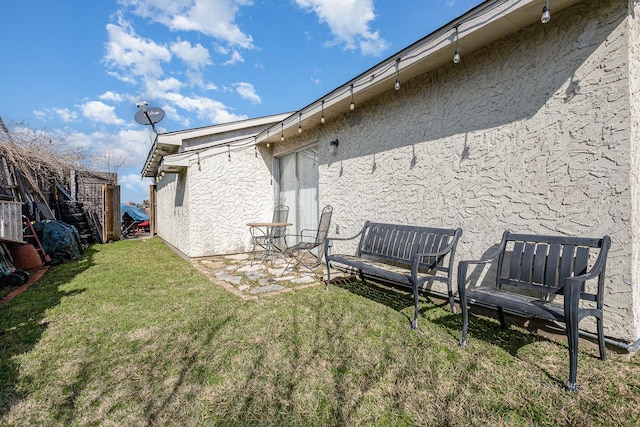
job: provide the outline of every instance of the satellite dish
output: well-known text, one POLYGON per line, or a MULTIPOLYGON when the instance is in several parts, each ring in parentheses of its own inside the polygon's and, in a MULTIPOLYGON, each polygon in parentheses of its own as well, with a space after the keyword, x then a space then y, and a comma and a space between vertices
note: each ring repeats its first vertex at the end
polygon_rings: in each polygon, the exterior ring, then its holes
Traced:
POLYGON ((154 125, 162 120, 165 116, 165 112, 161 108, 155 107, 144 107, 135 114, 134 118, 137 123, 144 125, 154 125))

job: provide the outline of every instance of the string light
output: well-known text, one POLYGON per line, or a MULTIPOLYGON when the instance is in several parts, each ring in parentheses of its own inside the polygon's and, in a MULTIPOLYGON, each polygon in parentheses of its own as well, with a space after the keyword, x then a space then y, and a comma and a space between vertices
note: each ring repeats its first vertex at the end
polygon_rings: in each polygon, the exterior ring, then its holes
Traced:
POLYGON ((281 123, 281 139, 280 137, 281 142, 284 142, 285 138, 284 137, 283 127, 283 123, 281 123))
POLYGON ((231 159, 231 156, 230 145, 227 145, 228 151, 228 160, 230 163, 231 159))
POLYGON ((543 7, 543 9, 541 19, 542 24, 545 24, 549 22, 551 17, 550 16, 550 11, 549 4, 548 0, 545 0, 545 4, 543 7))
POLYGON ((459 42, 459 37, 458 26, 455 27, 456 46, 454 55, 453 60, 454 63, 457 64, 460 62, 459 42))
POLYGON ((302 133, 301 120, 301 113, 299 113, 299 123, 298 132, 299 134, 302 133))
POLYGON ((401 58, 397 58, 399 59, 396 59, 396 78, 395 85, 394 87, 396 91, 399 91, 401 86, 400 84, 399 71, 400 64, 401 58))
POLYGON ((267 142, 266 147, 269 148, 270 146, 269 134, 269 130, 267 130, 267 142))
POLYGON ((324 106, 325 100, 322 100, 321 109, 322 107, 322 112, 320 121, 321 123, 325 123, 324 108, 324 106))
POLYGON ((350 109, 352 112, 355 108, 354 99, 354 87, 352 83, 351 85, 351 98, 350 109))
POLYGON ((198 171, 201 171, 201 167, 200 158, 199 151, 197 154, 197 167, 198 171))

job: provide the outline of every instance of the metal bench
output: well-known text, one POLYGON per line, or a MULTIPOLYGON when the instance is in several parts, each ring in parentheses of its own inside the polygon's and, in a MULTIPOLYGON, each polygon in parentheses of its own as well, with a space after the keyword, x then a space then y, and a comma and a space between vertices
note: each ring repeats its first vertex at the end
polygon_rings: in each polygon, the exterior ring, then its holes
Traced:
POLYGON ((446 229, 394 224, 374 223, 366 221, 360 233, 348 238, 328 238, 325 242, 325 258, 327 270, 326 290, 329 286, 331 266, 347 268, 357 271, 362 281, 367 277, 412 287, 415 307, 412 329, 417 329, 418 305, 418 297, 422 286, 429 281, 443 282, 447 284, 449 302, 454 313, 455 309, 452 287, 453 260, 457 243, 462 233, 461 229, 446 229), (356 240, 359 236, 360 240, 355 255, 339 254, 331 254, 330 249, 334 241, 356 240))
POLYGON ((603 301, 605 270, 610 238, 589 238, 514 234, 506 231, 496 252, 485 259, 477 261, 460 261, 458 268, 458 287, 462 318, 462 335, 459 346, 465 347, 467 340, 468 318, 467 302, 470 301, 496 307, 502 329, 507 327, 503 309, 519 314, 552 320, 564 323, 568 340, 570 368, 567 390, 576 391, 578 352, 578 324, 584 317, 595 316, 600 356, 603 361, 606 357, 603 329, 603 301), (467 271, 470 264, 486 264, 494 262, 497 268, 495 283, 489 286, 466 287, 467 271))

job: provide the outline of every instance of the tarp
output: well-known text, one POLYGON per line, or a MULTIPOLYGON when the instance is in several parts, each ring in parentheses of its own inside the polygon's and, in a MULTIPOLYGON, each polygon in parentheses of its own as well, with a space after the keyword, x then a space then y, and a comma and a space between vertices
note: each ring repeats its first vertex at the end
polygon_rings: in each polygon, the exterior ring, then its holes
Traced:
POLYGON ((125 204, 121 204, 121 215, 124 219, 126 213, 130 217, 135 221, 139 222, 146 221, 150 219, 150 217, 144 213, 144 211, 136 206, 132 205, 125 204))
POLYGON ((32 225, 43 246, 43 250, 51 257, 51 264, 56 265, 68 260, 74 260, 79 258, 84 249, 77 229, 73 226, 59 221, 43 220, 32 225))

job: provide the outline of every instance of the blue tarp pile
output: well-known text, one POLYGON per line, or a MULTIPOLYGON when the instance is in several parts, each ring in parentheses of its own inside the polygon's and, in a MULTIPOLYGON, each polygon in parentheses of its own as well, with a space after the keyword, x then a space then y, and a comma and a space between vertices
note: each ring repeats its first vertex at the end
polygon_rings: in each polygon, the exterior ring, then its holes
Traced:
POLYGON ((79 233, 75 227, 60 221, 45 220, 45 221, 36 222, 33 227, 41 242, 44 250, 51 258, 51 264, 56 265, 69 260, 74 260, 79 258, 84 249, 82 245, 79 233))
POLYGON ((125 214, 129 216, 131 220, 138 222, 146 221, 151 218, 143 212, 140 208, 134 205, 125 204, 121 204, 121 215, 123 219, 126 219, 125 214))

